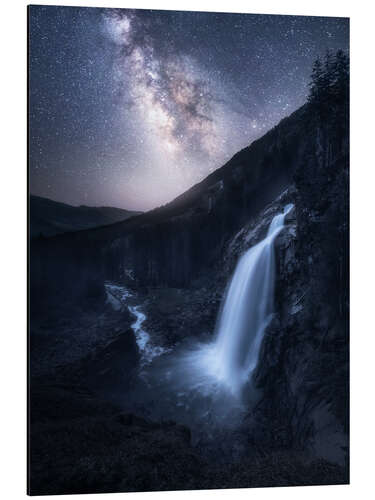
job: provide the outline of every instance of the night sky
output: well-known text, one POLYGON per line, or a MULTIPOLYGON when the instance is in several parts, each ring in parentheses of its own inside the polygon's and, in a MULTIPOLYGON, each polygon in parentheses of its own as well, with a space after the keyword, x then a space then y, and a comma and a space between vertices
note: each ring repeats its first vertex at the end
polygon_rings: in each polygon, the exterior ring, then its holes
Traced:
POLYGON ((326 50, 349 49, 349 20, 341 18, 252 15, 140 10, 33 6, 29 10, 29 63, 30 193, 75 205, 116 206, 123 208, 146 210, 166 203, 222 165, 235 153, 262 135, 306 101, 311 66, 316 56, 324 56, 326 50))

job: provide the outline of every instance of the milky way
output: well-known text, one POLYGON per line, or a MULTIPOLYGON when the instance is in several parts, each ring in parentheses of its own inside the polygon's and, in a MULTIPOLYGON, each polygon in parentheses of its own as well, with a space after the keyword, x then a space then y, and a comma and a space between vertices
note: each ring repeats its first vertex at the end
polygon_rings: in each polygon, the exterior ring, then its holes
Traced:
POLYGON ((29 63, 30 189, 32 193, 73 204, 106 205, 145 210, 166 203, 220 166, 240 149, 248 145, 305 102, 312 62, 328 50, 349 49, 349 21, 341 18, 278 16, 137 10, 32 6, 29 12, 29 63))

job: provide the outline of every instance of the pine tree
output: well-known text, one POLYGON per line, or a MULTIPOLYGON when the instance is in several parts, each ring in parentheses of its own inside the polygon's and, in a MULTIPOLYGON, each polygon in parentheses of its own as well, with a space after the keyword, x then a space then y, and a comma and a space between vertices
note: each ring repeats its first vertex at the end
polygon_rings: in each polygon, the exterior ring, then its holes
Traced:
POLYGON ((337 118, 340 113, 348 107, 349 89, 349 58, 341 49, 335 54, 328 50, 325 57, 324 63, 318 58, 314 63, 311 76, 310 91, 308 101, 312 107, 321 119, 328 120, 335 117, 337 118))
POLYGON ((319 58, 314 61, 312 72, 311 74, 310 93, 308 100, 312 103, 317 102, 319 99, 322 86, 323 68, 322 62, 319 58))

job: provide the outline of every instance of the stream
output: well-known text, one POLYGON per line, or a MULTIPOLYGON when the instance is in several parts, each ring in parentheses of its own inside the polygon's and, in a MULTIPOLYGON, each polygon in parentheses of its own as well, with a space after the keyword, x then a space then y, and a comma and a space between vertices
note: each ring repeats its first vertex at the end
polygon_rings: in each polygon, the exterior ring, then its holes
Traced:
POLYGON ((141 305, 132 305, 128 303, 128 298, 135 298, 134 294, 124 287, 108 281, 106 281, 105 286, 107 297, 107 302, 110 303, 114 310, 119 311, 127 308, 131 314, 135 317, 135 321, 131 325, 141 357, 141 368, 151 363, 153 359, 171 350, 160 346, 154 345, 149 334, 142 328, 142 325, 146 319, 146 315, 141 310, 141 305))

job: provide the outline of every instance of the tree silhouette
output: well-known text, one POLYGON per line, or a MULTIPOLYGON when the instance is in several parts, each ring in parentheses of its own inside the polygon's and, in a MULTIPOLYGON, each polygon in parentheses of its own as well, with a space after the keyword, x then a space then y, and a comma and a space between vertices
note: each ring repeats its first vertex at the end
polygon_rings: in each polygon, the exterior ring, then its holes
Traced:
POLYGON ((338 118, 347 120, 348 116, 349 86, 349 57, 344 51, 340 50, 334 54, 328 50, 323 63, 319 57, 314 63, 311 76, 310 91, 308 101, 312 109, 317 112, 320 118, 331 120, 333 117, 336 121, 338 118))

